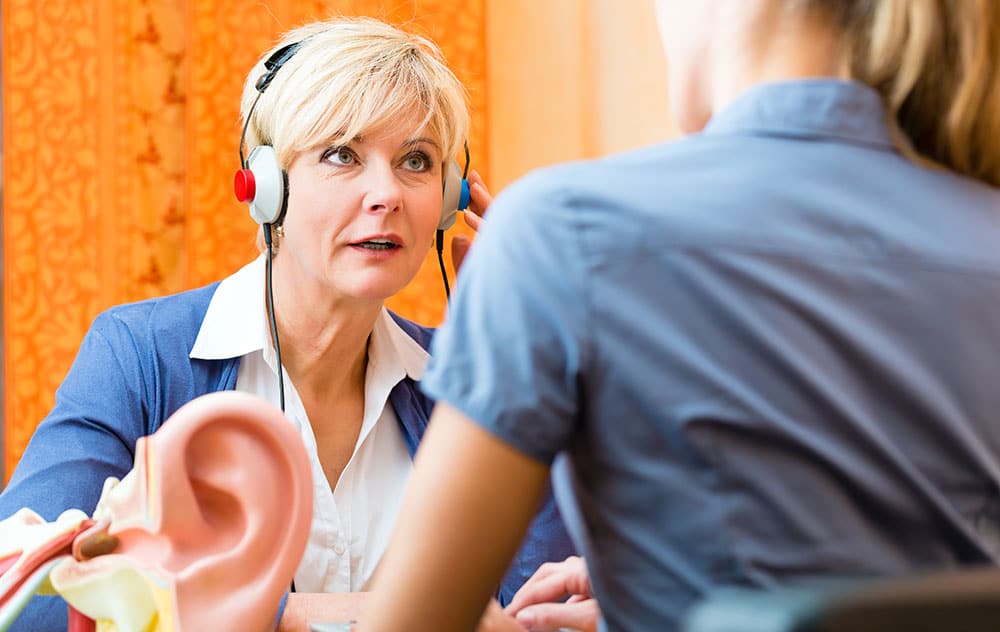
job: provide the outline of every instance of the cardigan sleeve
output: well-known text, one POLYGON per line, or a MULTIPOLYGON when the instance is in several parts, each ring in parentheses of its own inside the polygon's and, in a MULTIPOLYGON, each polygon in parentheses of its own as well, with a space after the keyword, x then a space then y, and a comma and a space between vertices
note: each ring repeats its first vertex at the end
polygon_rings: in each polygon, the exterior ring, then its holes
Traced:
MULTIPOLYGON (((71 369, 57 391, 55 407, 37 428, 14 472, 10 483, 0 496, 0 519, 7 518, 22 507, 29 507, 51 522, 67 509, 76 508, 90 514, 94 511, 106 477, 123 477, 133 466, 135 441, 145 434, 146 422, 144 395, 151 387, 146 384, 135 340, 126 327, 111 314, 105 313, 98 317, 86 335, 71 369)), ((67 629, 66 604, 58 597, 35 597, 10 629, 39 632, 67 629)))

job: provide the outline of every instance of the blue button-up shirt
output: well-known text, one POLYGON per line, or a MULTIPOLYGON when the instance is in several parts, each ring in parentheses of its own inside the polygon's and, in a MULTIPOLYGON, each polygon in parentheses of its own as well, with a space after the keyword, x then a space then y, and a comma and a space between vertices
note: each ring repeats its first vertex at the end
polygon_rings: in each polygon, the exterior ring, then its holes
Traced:
POLYGON ((886 574, 921 568, 998 562, 1000 553, 1000 192, 970 179, 912 162, 895 150, 879 96, 859 83, 817 80, 758 86, 739 97, 693 137, 612 158, 563 166, 531 175, 501 194, 460 276, 448 322, 436 336, 424 390, 448 402, 526 454, 547 462, 563 452, 566 466, 555 469, 560 501, 575 499, 572 528, 583 547, 609 630, 671 630, 693 602, 717 585, 768 585, 832 574, 886 574))

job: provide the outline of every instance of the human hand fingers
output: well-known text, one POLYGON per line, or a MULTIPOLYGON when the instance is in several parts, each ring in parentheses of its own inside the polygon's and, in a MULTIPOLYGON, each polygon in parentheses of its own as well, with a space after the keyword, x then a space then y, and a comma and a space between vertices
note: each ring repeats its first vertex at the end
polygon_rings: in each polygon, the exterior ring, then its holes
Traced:
POLYGON ((492 203, 493 198, 478 172, 474 170, 469 173, 470 197, 470 204, 467 212, 463 214, 466 222, 473 230, 478 230, 483 217, 492 203))
POLYGON ((600 610, 596 599, 591 598, 572 603, 545 603, 528 606, 517 613, 516 617, 517 622, 530 632, 552 632, 562 629, 567 628, 584 632, 596 632, 600 615, 600 610))
POLYGON ((505 610, 509 614, 516 614, 520 609, 532 604, 560 601, 568 595, 576 595, 591 596, 589 577, 583 558, 573 556, 562 562, 543 564, 515 595, 505 610))

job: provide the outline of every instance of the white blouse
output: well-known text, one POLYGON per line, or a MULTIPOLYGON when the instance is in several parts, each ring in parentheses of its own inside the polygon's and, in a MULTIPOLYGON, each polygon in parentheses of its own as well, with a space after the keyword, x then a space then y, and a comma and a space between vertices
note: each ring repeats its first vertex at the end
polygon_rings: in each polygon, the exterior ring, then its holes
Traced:
MULTIPOLYGON (((297 592, 358 592, 372 574, 386 548, 400 508, 412 463, 395 414, 387 399, 392 389, 406 376, 419 381, 429 357, 426 351, 397 325, 385 308, 377 320, 370 339, 362 426, 352 455, 335 488, 331 489, 319 460, 314 433, 293 382, 284 374, 286 416, 298 428, 310 458, 313 479, 314 513, 307 548, 294 578, 297 592)), ((264 300, 265 260, 263 255, 220 283, 210 303, 190 357, 202 359, 241 358, 235 390, 252 393, 278 406, 279 400, 275 355, 269 332, 264 300)))

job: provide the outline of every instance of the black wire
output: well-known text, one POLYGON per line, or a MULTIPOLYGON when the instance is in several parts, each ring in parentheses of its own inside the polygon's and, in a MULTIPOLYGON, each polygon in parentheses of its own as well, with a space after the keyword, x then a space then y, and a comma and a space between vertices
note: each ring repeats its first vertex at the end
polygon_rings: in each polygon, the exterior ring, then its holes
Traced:
POLYGON ((441 273, 446 295, 446 300, 450 301, 450 288, 443 258, 444 230, 438 230, 436 234, 436 249, 441 273))
POLYGON ((272 276, 272 264, 273 252, 272 247, 271 224, 263 224, 264 237, 267 250, 266 273, 267 304, 276 357, 279 389, 279 402, 281 411, 285 413, 285 397, 283 383, 283 370, 282 366, 280 346, 274 308, 272 276))
MULTIPOLYGON (((242 129, 239 146, 240 165, 243 170, 248 168, 244 154, 245 136, 257 104, 262 95, 281 66, 290 59, 301 46, 301 42, 296 42, 279 49, 266 60, 264 65, 267 71, 258 78, 255 87, 258 93, 249 110, 242 129)), ((272 265, 273 253, 271 223, 263 223, 262 227, 267 250, 266 273, 266 294, 267 306, 276 358, 279 390, 279 403, 281 411, 285 413, 285 397, 283 381, 283 368, 281 357, 280 345, 274 309, 272 274, 272 265)), ((295 594, 296 590, 294 576, 290 585, 290 592, 295 594)), ((284 190, 287 201, 287 179, 284 190)))
POLYGON ((256 106, 263 93, 259 91, 247 115, 242 131, 239 145, 240 167, 246 170, 247 166, 244 156, 244 150, 245 136, 251 119, 256 106))

